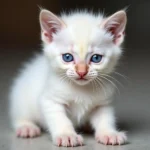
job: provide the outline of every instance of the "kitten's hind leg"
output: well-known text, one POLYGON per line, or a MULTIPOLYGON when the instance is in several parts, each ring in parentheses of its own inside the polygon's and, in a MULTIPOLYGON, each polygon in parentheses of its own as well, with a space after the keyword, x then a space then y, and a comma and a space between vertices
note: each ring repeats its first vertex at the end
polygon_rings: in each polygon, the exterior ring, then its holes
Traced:
POLYGON ((26 120, 21 120, 23 121, 18 121, 16 124, 16 134, 18 137, 25 138, 33 138, 39 136, 40 136, 41 132, 41 131, 40 127, 33 122, 26 120))

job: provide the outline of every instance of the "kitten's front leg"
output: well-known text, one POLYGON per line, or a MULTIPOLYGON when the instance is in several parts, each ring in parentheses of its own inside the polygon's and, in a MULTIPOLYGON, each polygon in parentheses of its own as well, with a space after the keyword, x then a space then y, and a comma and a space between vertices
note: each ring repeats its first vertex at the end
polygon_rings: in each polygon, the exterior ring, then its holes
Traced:
POLYGON ((41 103, 42 111, 44 115, 48 128, 52 137, 52 139, 55 145, 60 146, 66 146, 64 147, 73 146, 83 145, 83 139, 81 135, 79 135, 76 133, 72 123, 69 118, 68 118, 65 110, 65 106, 61 104, 51 100, 46 99, 42 99, 41 103))
POLYGON ((95 137, 97 141, 103 144, 108 145, 119 145, 124 144, 127 140, 127 138, 124 132, 121 132, 117 131, 115 124, 115 119, 114 115, 113 110, 110 106, 100 106, 94 110, 91 115, 91 120, 90 120, 92 125, 95 130, 95 137))

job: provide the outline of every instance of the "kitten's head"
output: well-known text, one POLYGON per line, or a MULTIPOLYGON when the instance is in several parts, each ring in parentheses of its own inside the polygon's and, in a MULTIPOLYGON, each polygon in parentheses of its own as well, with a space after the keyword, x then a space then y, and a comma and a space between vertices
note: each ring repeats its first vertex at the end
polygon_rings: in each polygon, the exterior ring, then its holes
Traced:
POLYGON ((117 63, 117 62, 120 57, 122 52, 120 46, 124 39, 124 32, 127 20, 125 11, 119 11, 111 16, 104 18, 101 14, 97 15, 94 15, 90 13, 84 12, 79 12, 73 13, 69 15, 62 15, 61 18, 46 10, 42 10, 40 14, 40 22, 42 33, 41 31, 42 40, 44 44, 44 51, 46 55, 49 58, 51 66, 53 67, 55 72, 59 75, 64 75, 68 79, 80 85, 85 85, 95 80, 100 80, 102 75, 106 75, 112 72, 117 63))

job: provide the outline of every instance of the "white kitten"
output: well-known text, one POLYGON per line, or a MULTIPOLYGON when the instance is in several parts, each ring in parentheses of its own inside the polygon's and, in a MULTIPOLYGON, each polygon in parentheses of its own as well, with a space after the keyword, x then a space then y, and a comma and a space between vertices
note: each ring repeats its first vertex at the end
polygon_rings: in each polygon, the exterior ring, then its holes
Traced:
POLYGON ((113 111, 111 104, 113 98, 114 88, 112 84, 107 79, 108 74, 112 73, 122 52, 120 46, 124 39, 124 32, 127 20, 125 11, 120 11, 105 19, 101 14, 96 15, 86 12, 77 12, 67 15, 64 14, 60 17, 55 16, 54 14, 46 10, 42 10, 40 14, 40 22, 42 33, 42 39, 44 46, 44 53, 37 56, 29 63, 28 63, 14 82, 10 96, 11 101, 10 106, 10 111, 13 127, 15 128, 17 136, 26 138, 27 137, 34 137, 40 135, 41 128, 46 128, 50 132, 54 144, 61 146, 75 146, 84 144, 82 136, 77 134, 74 128, 89 121, 95 132, 95 137, 98 142, 105 144, 124 144, 126 141, 126 135, 122 132, 117 131, 115 124, 115 120, 113 111))

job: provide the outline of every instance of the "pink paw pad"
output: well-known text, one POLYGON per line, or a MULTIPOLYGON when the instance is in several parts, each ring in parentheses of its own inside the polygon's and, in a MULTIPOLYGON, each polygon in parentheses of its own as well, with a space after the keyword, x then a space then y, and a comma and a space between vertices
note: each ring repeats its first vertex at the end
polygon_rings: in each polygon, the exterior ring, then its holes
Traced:
POLYGON ((16 130, 16 133, 17 137, 27 138, 31 138, 39 136, 41 133, 41 131, 39 127, 33 126, 31 126, 25 125, 21 127, 16 130))
POLYGON ((61 136, 56 138, 56 145, 60 147, 61 146, 68 147, 72 147, 80 145, 81 147, 83 144, 83 138, 79 135, 72 135, 70 136, 64 135, 61 136))
POLYGON ((116 132, 118 133, 106 134, 102 135, 102 134, 98 136, 96 136, 96 138, 97 142, 107 145, 118 145, 125 144, 127 140, 127 139, 126 135, 122 132, 116 132))

